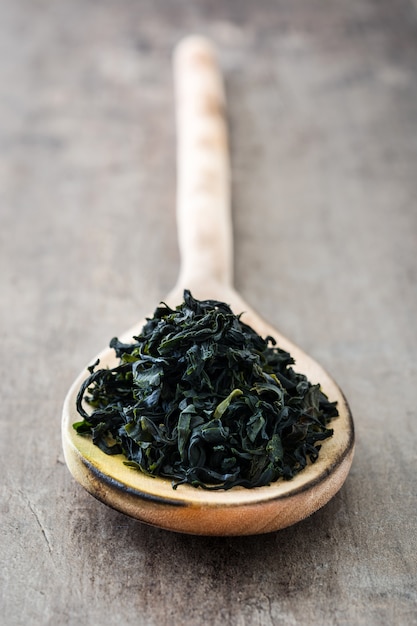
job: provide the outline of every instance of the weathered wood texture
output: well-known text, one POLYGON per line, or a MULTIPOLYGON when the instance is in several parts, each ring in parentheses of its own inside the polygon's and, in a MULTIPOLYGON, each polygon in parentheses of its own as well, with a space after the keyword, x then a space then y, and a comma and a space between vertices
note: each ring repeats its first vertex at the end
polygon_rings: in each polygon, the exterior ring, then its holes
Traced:
POLYGON ((23 624, 256 625, 284 624, 408 625, 417 623, 416 425, 417 211, 417 9, 412 0, 333 2, 318 0, 273 1, 65 0, 4 0, 0 25, 0 220, 2 361, 1 366, 1 623, 10 626, 23 624), (212 539, 177 535, 142 525, 98 503, 74 483, 63 462, 60 440, 60 412, 66 390, 84 363, 113 336, 150 311, 176 280, 178 252, 175 234, 175 154, 174 109, 170 60, 172 47, 182 35, 195 31, 210 35, 219 46, 226 77, 232 142, 235 254, 235 285, 264 316, 329 369, 347 394, 356 421, 357 453, 348 481, 334 500, 310 519, 282 532, 253 538, 212 539))

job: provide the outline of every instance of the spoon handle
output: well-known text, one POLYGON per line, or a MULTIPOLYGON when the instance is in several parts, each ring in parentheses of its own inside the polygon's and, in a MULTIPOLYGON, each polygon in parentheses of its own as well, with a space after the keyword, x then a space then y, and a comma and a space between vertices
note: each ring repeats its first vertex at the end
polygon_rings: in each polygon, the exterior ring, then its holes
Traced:
POLYGON ((209 40, 194 34, 181 40, 174 52, 174 78, 176 99, 177 155, 177 219, 178 237, 181 260, 179 283, 185 286, 201 281, 210 280, 223 285, 231 285, 233 273, 233 253, 230 196, 230 162, 226 118, 226 104, 223 81, 215 51, 209 40))

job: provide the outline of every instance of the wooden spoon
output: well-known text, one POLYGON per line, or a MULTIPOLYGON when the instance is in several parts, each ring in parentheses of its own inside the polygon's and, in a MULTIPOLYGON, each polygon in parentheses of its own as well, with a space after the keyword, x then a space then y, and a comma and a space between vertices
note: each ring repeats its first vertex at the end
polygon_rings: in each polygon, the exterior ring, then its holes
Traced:
MULTIPOLYGON (((226 491, 208 491, 181 484, 175 491, 169 479, 149 477, 125 465, 122 456, 108 456, 92 443, 90 438, 78 435, 71 425, 80 419, 75 409, 77 392, 88 373, 86 369, 82 371, 69 390, 63 407, 62 438, 66 462, 75 479, 91 494, 111 507, 149 524, 179 532, 206 535, 248 535, 278 530, 302 520, 327 503, 342 486, 350 469, 354 450, 354 428, 348 405, 340 389, 320 365, 268 324, 248 306, 232 287, 232 234, 230 200, 230 170, 223 84, 215 53, 210 42, 200 36, 191 36, 180 42, 174 53, 174 68, 177 103, 178 165, 177 215, 181 265, 177 285, 164 300, 171 308, 183 302, 183 289, 188 288, 197 299, 217 299, 228 303, 237 314, 244 312, 243 320, 263 336, 272 335, 277 341, 279 346, 290 352, 296 361, 296 369, 306 375, 312 383, 319 383, 331 401, 337 401, 340 416, 331 423, 335 434, 323 443, 318 460, 308 466, 290 481, 278 481, 269 486, 250 489, 236 487, 226 491)), ((99 354, 101 366, 113 367, 116 363, 113 351, 108 348, 99 354)), ((143 321, 120 337, 126 342, 141 331, 143 321)))

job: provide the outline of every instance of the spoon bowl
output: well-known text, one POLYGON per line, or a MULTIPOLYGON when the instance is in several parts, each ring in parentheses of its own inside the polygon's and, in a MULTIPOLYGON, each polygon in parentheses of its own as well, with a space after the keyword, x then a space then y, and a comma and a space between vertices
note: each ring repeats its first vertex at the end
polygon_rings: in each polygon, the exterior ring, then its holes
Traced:
MULTIPOLYGON (((232 234, 230 203, 230 172, 223 84, 215 52, 210 42, 199 36, 185 38, 177 47, 174 56, 175 82, 177 99, 178 163, 177 215, 181 265, 177 284, 164 300, 173 309, 182 302, 184 289, 188 288, 196 299, 213 299, 223 301, 260 335, 274 337, 278 346, 290 353, 295 360, 294 369, 306 375, 313 384, 318 383, 331 401, 337 401, 339 416, 332 421, 333 436, 323 442, 317 461, 309 464, 290 481, 280 480, 268 486, 249 489, 238 486, 226 491, 209 491, 182 484, 174 490, 170 479, 148 476, 124 464, 125 457, 121 455, 109 456, 94 445, 89 437, 78 435, 72 425, 80 419, 75 407, 77 394, 88 373, 86 367, 72 384, 64 403, 62 421, 62 441, 66 463, 74 478, 91 494, 104 503, 143 522, 177 532, 205 535, 246 535, 270 532, 287 527, 307 517, 326 504, 342 486, 349 472, 354 452, 354 431, 352 417, 344 395, 336 383, 318 363, 266 322, 240 296, 232 286, 232 234)), ((117 363, 113 349, 105 348, 92 362, 99 358, 101 367, 114 367, 117 363)), ((119 337, 123 341, 127 342, 140 333, 144 320, 119 337)))

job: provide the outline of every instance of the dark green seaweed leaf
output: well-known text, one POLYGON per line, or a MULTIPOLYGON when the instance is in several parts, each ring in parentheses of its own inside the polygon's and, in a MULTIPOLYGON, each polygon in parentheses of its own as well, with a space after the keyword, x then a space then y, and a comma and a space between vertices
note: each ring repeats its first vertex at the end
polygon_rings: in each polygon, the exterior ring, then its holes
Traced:
POLYGON ((262 338, 231 311, 227 304, 213 300, 197 301, 186 289, 183 303, 174 310, 163 304, 156 309, 153 317, 147 320, 141 334, 128 344, 113 338, 110 343, 120 363, 112 369, 98 369, 98 362, 89 368, 89 376, 78 391, 77 408, 82 420, 72 425, 80 435, 91 435, 94 443, 107 454, 125 454, 127 464, 150 475, 172 477, 174 488, 183 482, 209 489, 228 489, 238 484, 248 488, 266 485, 281 478, 290 479, 311 462, 318 458, 320 442, 334 433, 327 425, 338 413, 335 402, 329 400, 318 385, 312 385, 303 374, 295 372, 291 355, 279 348, 272 337, 262 338), (84 400, 91 409, 86 410, 84 400))

